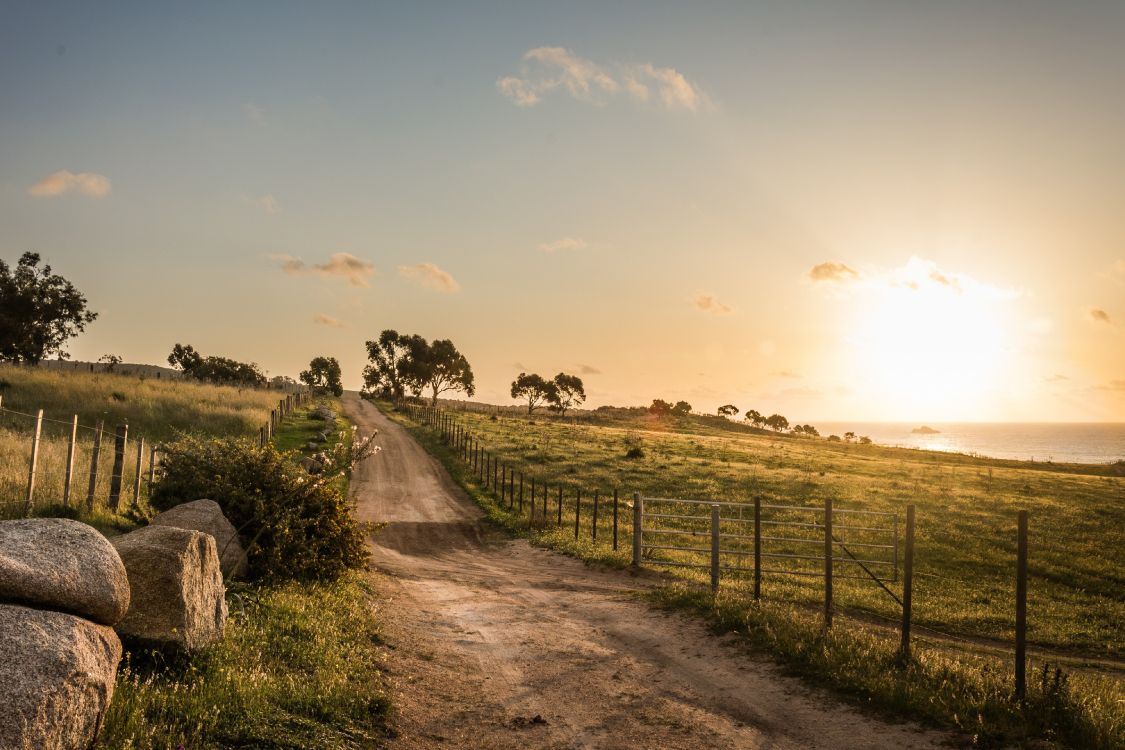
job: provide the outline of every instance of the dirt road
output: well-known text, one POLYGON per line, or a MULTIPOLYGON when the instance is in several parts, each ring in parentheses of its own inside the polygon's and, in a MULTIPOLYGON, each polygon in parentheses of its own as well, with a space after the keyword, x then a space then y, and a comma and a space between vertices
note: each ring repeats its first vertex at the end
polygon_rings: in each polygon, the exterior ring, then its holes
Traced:
POLYGON ((718 638, 690 617, 654 611, 627 593, 649 583, 627 572, 594 570, 581 562, 503 536, 483 522, 481 512, 407 432, 350 393, 345 398, 345 410, 364 436, 377 429, 381 452, 357 468, 351 484, 361 518, 388 524, 371 537, 378 612, 391 650, 387 665, 397 711, 394 748, 767 748, 779 750, 791 748, 937 748, 950 738, 907 725, 891 725, 861 714, 785 676, 767 662, 747 654, 734 637, 718 638))

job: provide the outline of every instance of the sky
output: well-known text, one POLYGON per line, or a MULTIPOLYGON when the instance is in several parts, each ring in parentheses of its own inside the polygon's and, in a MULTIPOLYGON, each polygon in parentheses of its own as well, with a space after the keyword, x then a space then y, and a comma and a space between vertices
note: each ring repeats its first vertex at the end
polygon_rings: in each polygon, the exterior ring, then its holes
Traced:
POLYGON ((348 387, 359 387, 367 341, 386 328, 453 340, 474 367, 478 401, 510 404, 509 384, 520 371, 580 374, 591 406, 685 399, 701 412, 722 404, 786 415, 790 421, 1125 421, 1125 2, 853 2, 815 3, 3 3, 0 7, 0 257, 10 263, 32 249, 80 288, 100 317, 67 350, 80 361, 111 353, 133 362, 162 363, 176 342, 294 376, 318 354, 338 357, 348 387))

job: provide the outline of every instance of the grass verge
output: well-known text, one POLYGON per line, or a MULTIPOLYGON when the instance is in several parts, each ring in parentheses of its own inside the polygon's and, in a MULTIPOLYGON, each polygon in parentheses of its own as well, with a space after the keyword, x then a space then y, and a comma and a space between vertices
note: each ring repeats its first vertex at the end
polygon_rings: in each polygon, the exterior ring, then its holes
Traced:
MULTIPOLYGON (((1118 676, 1087 672, 1063 673, 1044 660, 1031 660, 1027 700, 1022 704, 1012 700, 1013 671, 1008 660, 952 648, 946 643, 916 638, 911 662, 904 666, 897 661, 898 633, 838 617, 832 631, 824 633, 820 616, 799 596, 757 604, 740 583, 725 584, 717 598, 689 574, 686 578, 651 590, 645 596, 652 604, 705 616, 716 630, 741 632, 751 646, 765 653, 810 683, 830 688, 853 703, 887 716, 916 719, 929 725, 961 731, 975 747, 996 747, 1047 742, 1057 746, 1106 750, 1125 746, 1125 694, 1118 676)), ((578 541, 573 537, 573 505, 566 507, 563 527, 528 528, 526 516, 511 512, 480 484, 453 450, 434 433, 384 404, 379 404, 390 417, 407 427, 427 450, 444 464, 451 475, 478 503, 492 521, 512 533, 589 561, 621 566, 629 564, 627 531, 618 551, 590 541, 588 526, 578 541)), ((472 423, 474 430, 484 427, 502 441, 499 431, 511 428, 486 417, 472 423)), ((504 452, 506 460, 519 454, 504 452)), ((774 590, 777 600, 786 592, 774 590)))
POLYGON ((166 661, 151 652, 131 651, 123 663, 98 747, 115 749, 166 750, 181 744, 188 750, 239 747, 270 748, 366 748, 385 736, 389 700, 378 677, 382 661, 379 637, 368 603, 371 593, 362 574, 354 572, 333 583, 289 584, 273 588, 249 587, 227 593, 231 612, 224 641, 189 659, 166 661))

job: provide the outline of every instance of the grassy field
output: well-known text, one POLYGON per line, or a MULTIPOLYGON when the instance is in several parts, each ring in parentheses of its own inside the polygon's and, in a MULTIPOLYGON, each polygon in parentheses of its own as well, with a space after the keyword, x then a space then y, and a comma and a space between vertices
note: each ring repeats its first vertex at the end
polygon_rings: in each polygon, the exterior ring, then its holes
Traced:
MULTIPOLYGON (((765 575, 762 604, 753 603, 748 577, 725 574, 719 598, 706 594, 703 571, 669 570, 682 581, 655 594, 659 604, 702 611, 718 628, 739 630, 801 674, 827 684, 871 706, 961 728, 984 745, 1048 736, 1074 747, 1117 747, 1125 740, 1125 699, 1119 662, 1125 642, 1122 564, 1125 547, 1125 482, 1106 468, 1034 464, 767 435, 716 425, 711 419, 659 420, 646 417, 577 424, 552 418, 457 414, 460 423, 525 479, 525 495, 532 477, 549 484, 548 526, 531 529, 532 540, 590 559, 615 564, 628 563, 630 516, 625 501, 634 491, 653 496, 718 501, 762 499, 766 503, 819 506, 827 495, 838 507, 900 513, 911 502, 917 509, 914 606, 915 623, 960 637, 948 640, 920 630, 910 671, 894 669, 899 606, 871 581, 836 581, 837 624, 827 637, 820 629, 821 579, 765 575), (1011 703, 1012 658, 988 644, 1007 648, 1013 633, 1016 510, 1030 512, 1029 638, 1034 645, 1028 705, 1011 703), (620 550, 613 553, 607 502, 616 487, 622 499, 620 550), (591 497, 597 490, 603 499, 597 544, 590 540, 591 497), (573 536, 575 490, 585 497, 579 542, 573 536), (1067 659, 1062 689, 1054 689, 1053 661, 1067 659), (563 527, 556 528, 557 486, 564 487, 563 527), (626 459, 629 450, 637 448, 643 457, 626 459)), ((427 428, 414 430, 479 500, 494 520, 519 533, 528 533, 528 512, 508 511, 427 428)))
MULTIPOLYGON (((123 473, 124 496, 131 499, 136 473, 137 437, 143 437, 148 445, 172 437, 179 430, 216 436, 255 435, 279 399, 279 392, 216 386, 191 382, 103 373, 71 372, 0 365, 0 393, 3 409, 20 413, 0 412, 0 518, 23 515, 34 420, 22 415, 44 410, 45 420, 39 451, 35 504, 41 509, 61 502, 72 415, 80 417, 72 493, 80 501, 86 500, 96 424, 105 423, 93 512, 103 516, 112 474, 114 425, 127 423, 130 429, 123 473)), ((148 454, 146 448, 142 475, 147 471, 148 454)))

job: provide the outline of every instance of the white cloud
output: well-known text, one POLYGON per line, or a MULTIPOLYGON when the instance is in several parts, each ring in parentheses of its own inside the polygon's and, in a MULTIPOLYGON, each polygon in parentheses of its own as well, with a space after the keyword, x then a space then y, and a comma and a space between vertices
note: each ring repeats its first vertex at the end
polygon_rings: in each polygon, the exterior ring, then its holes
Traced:
POLYGON ((334 253, 326 263, 309 265, 301 259, 286 255, 267 255, 269 259, 278 263, 284 272, 292 276, 320 276, 337 277, 347 280, 350 285, 364 287, 369 286, 368 279, 376 273, 373 264, 348 253, 334 253))
POLYGON ((398 271, 401 276, 417 282, 424 286, 446 292, 457 292, 460 288, 459 283, 447 272, 432 263, 427 262, 408 266, 398 266, 398 271))
POLYGON ((845 264, 837 262, 830 261, 818 264, 812 267, 807 274, 809 279, 815 282, 845 282, 854 280, 859 278, 859 274, 853 269, 845 264))
POLYGON ((504 76, 497 80, 497 89, 517 106, 531 107, 541 102, 545 95, 561 90, 580 102, 603 104, 622 94, 638 102, 655 101, 667 109, 697 111, 707 103, 707 97, 681 73, 672 68, 655 66, 649 63, 603 65, 577 55, 563 47, 538 47, 530 50, 523 55, 518 75, 504 76))
POLYGON ((997 300, 1009 300, 1020 296, 1019 292, 980 281, 966 274, 952 272, 939 268, 935 262, 912 255, 901 267, 889 269, 871 269, 861 272, 839 262, 827 262, 816 265, 806 274, 813 282, 830 282, 844 288, 852 288, 858 290, 883 290, 895 288, 918 292, 950 294, 997 300))
POLYGON ((1112 322, 1108 312, 1102 309, 1094 307, 1090 307, 1087 311, 1088 316, 1093 322, 1109 324, 1112 322))
POLYGON ((61 170, 45 177, 28 189, 29 194, 36 197, 53 197, 60 196, 72 191, 94 197, 104 197, 110 193, 112 188, 111 181, 103 175, 95 173, 73 173, 67 170, 61 170))
POLYGON ((694 299, 694 303, 697 308, 702 311, 717 315, 723 315, 728 314, 733 310, 729 306, 718 301, 714 296, 704 293, 698 293, 694 299))
POLYGON ((576 238, 563 238, 552 242, 542 243, 537 248, 544 253, 552 253, 560 251, 575 250, 583 249, 589 247, 588 243, 584 240, 576 238))
POLYGON ((247 102, 242 105, 242 110, 245 117, 258 125, 262 125, 266 124, 266 113, 265 109, 251 102, 247 102))
POLYGON ((244 202, 256 207, 268 214, 276 214, 281 212, 280 206, 276 198, 271 194, 267 194, 259 196, 244 194, 240 196, 244 202))
POLYGON ((347 327, 347 324, 340 320, 323 313, 319 313, 313 316, 313 323, 319 325, 323 325, 328 327, 343 328, 347 327))

